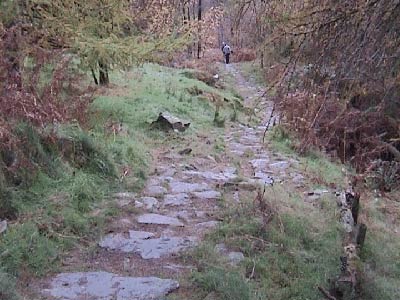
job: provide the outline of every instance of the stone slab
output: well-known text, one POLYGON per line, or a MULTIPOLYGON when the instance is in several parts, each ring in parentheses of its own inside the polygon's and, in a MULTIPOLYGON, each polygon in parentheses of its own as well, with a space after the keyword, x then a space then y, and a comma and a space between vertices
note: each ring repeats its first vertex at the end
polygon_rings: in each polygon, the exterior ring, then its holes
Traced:
POLYGON ((153 185, 155 186, 147 186, 145 190, 145 192, 146 196, 151 197, 158 197, 162 196, 167 193, 167 189, 161 186, 157 186, 153 185))
POLYGON ((197 192, 193 192, 192 195, 197 198, 203 200, 214 199, 218 199, 222 196, 220 192, 212 190, 208 190, 210 191, 197 192))
POLYGON ((121 234, 108 234, 99 244, 99 246, 106 249, 128 253, 137 253, 144 259, 157 259, 168 255, 177 253, 182 250, 195 245, 196 243, 196 238, 192 237, 177 237, 165 236, 158 238, 154 238, 154 233, 135 231, 130 231, 129 238, 121 234))
POLYGON ((177 226, 181 227, 185 225, 176 218, 162 215, 158 214, 144 214, 140 216, 137 218, 138 223, 145 224, 166 225, 177 226))
POLYGON ((177 194, 171 194, 165 195, 164 200, 164 205, 169 206, 179 206, 184 205, 188 203, 190 199, 189 195, 186 193, 181 193, 177 194))
POLYGON ((177 194, 182 193, 189 193, 193 192, 204 191, 209 189, 208 185, 204 183, 191 183, 178 181, 174 181, 169 183, 171 193, 177 194))
POLYGON ((155 277, 124 277, 116 274, 105 272, 79 272, 77 273, 62 273, 56 276, 52 281, 50 285, 50 289, 43 291, 43 293, 51 296, 58 300, 135 300, 163 300, 166 295, 179 287, 179 282, 169 279, 162 279, 155 277))

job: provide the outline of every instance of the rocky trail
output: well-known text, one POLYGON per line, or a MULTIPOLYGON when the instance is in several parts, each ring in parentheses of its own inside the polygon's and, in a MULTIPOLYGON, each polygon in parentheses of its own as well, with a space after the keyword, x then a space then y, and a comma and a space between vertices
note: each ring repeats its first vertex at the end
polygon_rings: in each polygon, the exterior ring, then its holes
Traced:
MULTIPOLYGON (((262 109, 260 126, 252 127, 236 123, 229 124, 225 131, 225 152, 218 160, 206 153, 194 156, 176 153, 168 149, 159 149, 154 154, 155 164, 144 190, 141 195, 126 192, 115 195, 115 201, 124 214, 110 226, 110 232, 99 241, 98 246, 89 259, 83 260, 75 255, 66 260, 64 272, 42 282, 40 286, 41 293, 45 299, 54 300, 133 300, 162 300, 167 294, 178 291, 181 279, 188 277, 193 266, 179 255, 200 243, 205 233, 218 225, 219 202, 223 200, 237 202, 245 195, 256 192, 257 186, 266 184, 290 182, 300 187, 304 178, 297 169, 298 161, 286 158, 267 149, 262 140, 265 129, 264 125, 270 117, 271 103, 265 101, 263 105, 269 109, 262 109)), ((237 91, 245 100, 245 106, 261 98, 265 90, 253 83, 246 80, 232 64, 225 68, 224 72, 235 78, 237 91)), ((234 264, 243 259, 243 253, 232 251, 221 244, 220 253, 234 264)))

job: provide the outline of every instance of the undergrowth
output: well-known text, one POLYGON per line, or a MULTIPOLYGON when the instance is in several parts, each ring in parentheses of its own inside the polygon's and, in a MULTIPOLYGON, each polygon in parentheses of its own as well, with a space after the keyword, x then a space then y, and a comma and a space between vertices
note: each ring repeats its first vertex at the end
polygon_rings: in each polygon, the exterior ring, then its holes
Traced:
POLYGON ((252 202, 242 198, 242 204, 238 207, 227 206, 223 217, 224 221, 215 232, 208 236, 206 242, 191 254, 198 267, 198 272, 194 273, 194 283, 200 295, 215 292, 222 299, 321 299, 316 286, 326 284, 328 279, 337 274, 339 267, 338 259, 341 249, 342 232, 337 223, 335 215, 336 203, 332 198, 326 199, 326 203, 317 208, 304 204, 298 196, 280 187, 275 187, 267 191, 265 195, 275 195, 267 198, 271 205, 279 208, 269 225, 265 223, 252 202), (236 267, 230 265, 225 258, 217 253, 215 246, 219 243, 224 243, 230 249, 244 253, 246 259, 236 267))
MULTIPOLYGON (((313 151, 311 150, 300 157, 296 152, 296 138, 290 135, 282 126, 279 125, 274 127, 268 137, 272 149, 279 153, 283 153, 289 156, 298 158, 304 171, 308 174, 312 184, 319 186, 327 186, 339 188, 344 188, 344 183, 342 179, 344 174, 342 169, 346 169, 346 166, 334 162, 324 154, 317 150, 313 151)), ((348 172, 352 172, 350 169, 348 172)))

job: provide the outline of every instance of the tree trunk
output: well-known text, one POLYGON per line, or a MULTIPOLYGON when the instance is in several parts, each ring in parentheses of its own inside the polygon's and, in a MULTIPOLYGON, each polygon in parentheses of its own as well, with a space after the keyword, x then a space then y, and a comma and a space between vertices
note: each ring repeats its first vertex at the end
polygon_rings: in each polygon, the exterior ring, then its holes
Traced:
MULTIPOLYGON (((190 5, 188 5, 187 10, 187 18, 189 24, 191 20, 190 8, 190 5)), ((188 56, 189 54, 191 58, 192 56, 192 45, 189 44, 188 47, 188 56)))
POLYGON ((202 0, 198 0, 198 17, 197 15, 198 21, 198 36, 197 53, 197 58, 200 59, 201 49, 201 29, 202 11, 202 0))
POLYGON ((99 84, 98 80, 94 71, 92 67, 91 69, 91 73, 94 80, 94 82, 97 86, 99 84))
POLYGON ((260 60, 260 66, 262 70, 264 67, 264 50, 261 51, 260 60))
POLYGON ((99 63, 99 84, 103 86, 107 85, 109 84, 109 80, 108 71, 107 65, 100 62, 99 63))

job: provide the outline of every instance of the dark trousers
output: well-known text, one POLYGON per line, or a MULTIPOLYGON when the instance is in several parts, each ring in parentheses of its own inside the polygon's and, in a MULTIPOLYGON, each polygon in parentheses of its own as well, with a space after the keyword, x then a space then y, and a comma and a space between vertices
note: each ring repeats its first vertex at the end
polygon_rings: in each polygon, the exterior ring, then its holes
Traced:
POLYGON ((229 64, 230 60, 230 54, 225 54, 225 63, 228 64, 229 64))

